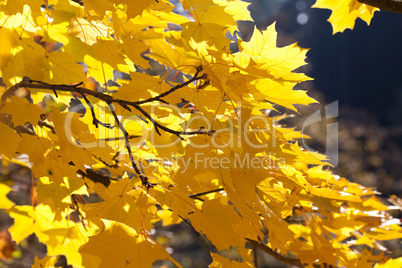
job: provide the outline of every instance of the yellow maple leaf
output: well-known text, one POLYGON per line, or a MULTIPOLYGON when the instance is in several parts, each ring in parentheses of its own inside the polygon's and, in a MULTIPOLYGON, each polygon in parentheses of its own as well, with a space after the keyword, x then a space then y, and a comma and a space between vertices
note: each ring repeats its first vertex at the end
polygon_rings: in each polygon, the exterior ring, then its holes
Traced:
POLYGON ((47 245, 47 251, 50 256, 55 255, 65 255, 70 263, 75 267, 81 267, 81 256, 78 252, 79 247, 88 241, 88 236, 93 234, 98 229, 96 225, 92 224, 85 229, 81 224, 77 224, 67 219, 68 217, 65 213, 60 220, 54 220, 54 215, 49 206, 40 204, 36 207, 28 206, 15 206, 9 210, 9 214, 14 220, 14 224, 9 229, 13 239, 18 244, 26 237, 32 233, 36 234, 40 242, 41 242, 47 245))
POLYGON ((15 154, 16 150, 18 146, 18 143, 21 139, 21 137, 12 129, 6 125, 0 122, 0 140, 1 148, 0 153, 5 155, 6 157, 11 159, 15 154))
POLYGON ((105 14, 106 11, 114 9, 113 8, 113 3, 107 0, 84 0, 84 7, 89 10, 94 10, 98 15, 102 15, 105 14))
MULTIPOLYGON (((118 99, 124 99, 132 101, 138 101, 154 97, 167 91, 171 89, 171 86, 162 79, 143 73, 133 72, 130 74, 131 80, 128 84, 124 84, 115 95, 118 99)), ((176 103, 180 102, 180 94, 174 91, 172 95, 169 94, 165 100, 171 103, 176 103)))
POLYGON ((50 118, 54 125, 54 129, 58 138, 57 143, 60 147, 58 152, 63 163, 64 164, 74 163, 76 167, 84 171, 85 169, 84 163, 89 164, 95 163, 90 152, 86 150, 84 145, 93 146, 91 141, 95 139, 94 135, 89 132, 88 125, 83 123, 79 118, 80 114, 71 112, 66 113, 62 113, 58 110, 53 110, 50 118))
POLYGON ((87 212, 86 216, 89 218, 96 217, 121 222, 134 229, 141 234, 144 228, 148 230, 152 228, 151 220, 155 218, 156 206, 155 208, 156 201, 142 189, 133 189, 133 184, 126 178, 124 178, 115 183, 112 183, 107 189, 100 185, 98 185, 97 191, 105 201, 98 203, 86 206, 85 209, 87 212))
POLYGON ((107 228, 98 235, 90 237, 89 242, 80 248, 78 252, 101 258, 100 268, 120 267, 137 268, 150 267, 155 260, 162 259, 170 260, 179 267, 183 267, 178 263, 172 259, 170 255, 157 243, 149 237, 138 233, 133 229, 124 224, 115 222, 110 222, 106 221, 107 228))
POLYGON ((207 267, 212 268, 246 268, 255 267, 249 263, 244 262, 240 262, 228 259, 228 258, 223 257, 216 253, 211 253, 211 258, 212 256, 213 262, 207 267))
POLYGON ((196 209, 195 205, 194 200, 190 199, 186 194, 175 187, 171 187, 170 189, 163 189, 160 187, 154 187, 151 191, 153 192, 149 193, 157 200, 160 205, 164 205, 170 208, 172 212, 182 217, 183 218, 187 218, 190 213, 191 212, 196 209))
POLYGON ((75 55, 65 52, 56 51, 49 54, 47 62, 47 67, 50 71, 49 76, 44 78, 43 81, 46 82, 60 84, 67 84, 78 83, 84 81, 85 77, 83 70, 83 66, 78 64, 75 60, 75 55))
POLYGON ((15 204, 7 198, 7 194, 12 190, 11 188, 4 184, 0 184, 0 209, 9 209, 15 204))
POLYGON ((279 80, 281 78, 289 81, 300 82, 310 79, 304 74, 291 72, 294 70, 306 64, 305 61, 307 49, 300 48, 297 44, 293 44, 283 47, 278 48, 276 45, 277 37, 277 33, 275 29, 275 22, 265 30, 261 32, 256 28, 255 28, 252 36, 249 42, 241 42, 240 47, 241 49, 239 53, 234 54, 235 63, 241 66, 245 66, 250 65, 246 70, 248 71, 252 71, 248 56, 257 64, 254 68, 268 72, 272 77, 279 80))
POLYGON ((137 16, 142 14, 144 10, 156 1, 152 0, 137 1, 135 5, 133 5, 131 1, 127 0, 113 0, 111 1, 117 5, 122 4, 126 4, 127 8, 127 16, 130 20, 130 18, 134 18, 137 16))
POLYGON ((0 30, 0 40, 2 40, 2 44, 0 48, 0 72, 5 67, 12 58, 13 56, 12 50, 16 45, 17 47, 17 39, 14 35, 12 30, 8 29, 5 27, 1 27, 0 30))
POLYGON ((183 28, 182 38, 188 39, 189 40, 193 40, 197 43, 205 43, 212 46, 213 45, 220 49, 224 48, 230 44, 230 40, 225 37, 225 33, 226 27, 218 24, 212 23, 205 23, 201 24, 197 22, 188 22, 181 25, 183 28))
POLYGON ((373 267, 376 268, 387 268, 402 267, 402 257, 395 259, 390 259, 383 263, 378 263, 373 267))
POLYGON ((240 222, 242 218, 236 212, 233 206, 222 204, 218 198, 213 200, 204 200, 201 210, 197 210, 192 214, 189 217, 195 229, 200 232, 206 235, 209 239, 217 248, 219 250, 229 249, 231 247, 243 246, 246 241, 241 237, 237 235, 233 228, 233 225, 240 222))
POLYGON ((271 79, 260 79, 255 83, 255 87, 259 91, 253 94, 253 95, 256 100, 265 100, 283 106, 292 110, 297 111, 293 104, 298 104, 307 105, 313 103, 317 103, 317 101, 307 95, 306 91, 300 90, 291 90, 297 84, 293 82, 283 82, 281 83, 271 79))
POLYGON ((43 80, 45 71, 45 63, 43 59, 46 59, 47 54, 44 48, 32 40, 30 39, 23 39, 19 44, 23 47, 8 64, 3 71, 3 79, 7 86, 18 82, 25 76, 35 80, 43 80))
POLYGON ((130 60, 136 64, 142 66, 140 67, 146 68, 150 67, 148 61, 144 59, 141 55, 141 53, 145 53, 148 48, 144 41, 139 40, 139 39, 127 37, 128 38, 122 38, 123 42, 122 44, 122 48, 124 52, 130 60))
POLYGON ((179 68, 184 72, 194 72, 194 68, 189 66, 198 66, 200 62, 194 55, 187 53, 181 48, 176 48, 164 40, 156 39, 152 39, 150 40, 146 40, 147 45, 150 47, 151 53, 149 56, 153 59, 161 63, 173 68, 179 68), (186 69, 182 68, 186 66, 186 69))
POLYGON ((14 124, 14 126, 23 125, 27 122, 31 123, 32 125, 36 125, 41 119, 40 115, 46 112, 40 108, 36 105, 28 102, 27 98, 22 98, 13 96, 11 102, 7 102, 4 106, 1 111, 12 115, 12 121, 14 124))
POLYGON ((95 50, 95 55, 96 59, 104 63, 106 63, 113 67, 113 68, 118 69, 117 65, 120 64, 125 64, 123 55, 120 52, 121 48, 120 43, 116 42, 113 40, 109 40, 102 38, 98 38, 98 41, 93 46, 95 50))
POLYGON ((47 177, 42 177, 37 180, 37 198, 39 203, 42 203, 50 206, 53 212, 62 211, 66 208, 72 203, 71 196, 73 194, 89 194, 86 190, 85 184, 84 180, 76 177, 74 178, 65 178, 61 184, 56 183, 52 181, 47 177))
POLYGON ((101 21, 92 20, 90 21, 80 17, 75 17, 77 18, 73 18, 69 28, 69 32, 70 36, 74 37, 78 37, 84 44, 92 45, 97 42, 97 37, 99 36, 103 37, 107 37, 108 33, 108 26, 101 21))
MULTIPOLYGON (((22 0, 8 0, 5 6, 4 5, 4 10, 9 14, 13 14, 20 13, 22 12, 25 5, 28 5, 28 4, 26 1, 22 0)), ((43 3, 43 1, 41 0, 33 0, 33 1, 29 3, 29 6, 30 6, 35 15, 35 17, 40 14, 40 8, 43 3)))
POLYGON ((58 23, 52 22, 54 23, 49 23, 49 18, 47 14, 46 15, 40 16, 37 18, 38 26, 41 26, 41 31, 37 31, 37 34, 42 36, 44 37, 40 40, 42 41, 59 42, 64 44, 68 44, 69 40, 68 34, 68 30, 69 22, 65 21, 58 23))
POLYGON ((366 22, 369 25, 375 11, 379 11, 379 9, 359 2, 356 0, 336 0, 338 1, 331 0, 317 0, 318 1, 312 6, 316 8, 332 9, 332 14, 328 20, 331 24, 333 28, 333 34, 338 32, 342 32, 348 28, 353 29, 355 24, 356 19, 359 18, 366 22))

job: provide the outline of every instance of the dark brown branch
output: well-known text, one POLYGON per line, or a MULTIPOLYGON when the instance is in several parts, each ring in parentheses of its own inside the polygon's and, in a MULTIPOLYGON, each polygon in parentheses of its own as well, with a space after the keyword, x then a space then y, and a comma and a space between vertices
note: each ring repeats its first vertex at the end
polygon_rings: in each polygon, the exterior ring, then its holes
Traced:
POLYGON ((93 123, 97 129, 99 124, 107 128, 114 128, 110 124, 101 122, 101 121, 97 119, 95 113, 94 108, 92 104, 89 100, 84 93, 81 93, 81 95, 84 99, 90 109, 92 115, 93 121, 93 123))
POLYGON ((117 163, 113 164, 109 164, 103 160, 99 157, 93 154, 92 154, 95 158, 106 166, 110 168, 118 168, 118 161, 113 160, 117 163))
POLYGON ((84 221, 84 217, 80 211, 79 208, 78 204, 75 198, 75 195, 73 194, 72 193, 71 198, 76 208, 76 210, 79 215, 79 217, 81 221, 83 228, 87 231, 84 221))
MULTIPOLYGON (((183 87, 195 81, 202 79, 206 79, 206 74, 198 76, 202 70, 202 66, 197 66, 195 75, 185 83, 180 84, 157 96, 146 100, 136 102, 116 99, 112 96, 102 93, 90 90, 86 88, 80 87, 83 83, 82 82, 76 85, 63 85, 65 84, 55 85, 46 83, 25 78, 20 82, 11 87, 2 95, 1 100, 0 109, 7 99, 10 96, 19 88, 31 88, 52 90, 57 97, 57 91, 74 92, 80 94, 84 99, 91 111, 93 119, 93 123, 97 128, 99 123, 106 127, 111 127, 107 124, 101 123, 96 117, 92 103, 89 100, 86 95, 92 96, 107 103, 118 127, 123 133, 126 146, 130 159, 132 165, 136 173, 141 180, 143 185, 149 188, 155 186, 148 181, 148 177, 141 172, 134 160, 129 140, 131 138, 118 118, 113 105, 115 103, 130 111, 129 105, 133 107, 145 116, 154 126, 156 132, 160 135, 159 128, 169 133, 176 135, 181 139, 184 139, 179 135, 211 134, 216 131, 210 130, 204 131, 202 127, 196 131, 176 131, 164 126, 156 121, 150 114, 140 107, 141 104, 157 101, 164 102, 162 98, 183 87)), ((207 81, 203 83, 207 85, 207 81)), ((195 196, 194 198, 199 198, 195 196)))
POLYGON ((266 253, 272 256, 278 260, 289 265, 303 268, 304 267, 299 259, 291 258, 281 254, 277 253, 267 246, 258 242, 254 240, 248 239, 246 238, 247 241, 251 244, 253 248, 258 248, 265 252, 266 253))
POLYGON ((358 2, 372 6, 379 8, 383 10, 394 12, 402 13, 402 1, 400 0, 358 0, 358 2))
POLYGON ((123 125, 118 118, 113 106, 113 104, 109 103, 107 103, 112 114, 120 130, 122 131, 125 138, 125 142, 131 163, 136 173, 140 179, 142 183, 146 188, 150 188, 154 186, 156 184, 151 183, 148 181, 148 177, 141 172, 134 160, 134 158, 131 150, 131 146, 128 138, 128 134, 123 125))
POLYGON ((100 183, 107 187, 110 185, 110 180, 116 180, 110 177, 99 174, 96 172, 90 169, 86 169, 86 172, 82 171, 83 170, 78 170, 77 173, 78 174, 82 176, 87 178, 96 183, 100 183))
POLYGON ((43 127, 45 127, 52 131, 52 133, 55 133, 54 127, 47 123, 43 121, 38 121, 38 126, 43 127))
POLYGON ((198 194, 194 194, 187 196, 194 199, 200 196, 202 196, 210 193, 219 192, 224 190, 224 188, 219 188, 217 189, 211 190, 203 192, 197 193, 198 194))
POLYGON ((198 66, 196 69, 196 72, 194 76, 189 80, 181 84, 177 85, 169 90, 155 97, 151 98, 141 101, 136 102, 136 104, 140 105, 142 104, 151 102, 156 101, 163 101, 162 98, 167 96, 177 90, 188 85, 193 82, 202 79, 206 79, 208 75, 204 74, 198 77, 199 74, 202 70, 202 66, 198 66))
POLYGON ((138 110, 140 112, 154 125, 155 129, 156 132, 160 135, 159 129, 161 129, 165 131, 166 132, 173 134, 177 136, 182 140, 184 139, 179 135, 185 135, 204 134, 212 134, 216 131, 212 130, 203 131, 203 129, 200 129, 196 131, 179 131, 173 130, 169 128, 164 126, 161 124, 157 122, 144 110, 140 107, 140 106, 136 105, 133 107, 138 110))
MULTIPOLYGON (((45 89, 68 92, 74 92, 84 96, 85 95, 90 95, 103 101, 110 104, 115 103, 130 111, 132 110, 127 106, 132 106, 144 115, 148 119, 154 124, 156 131, 160 135, 159 128, 169 133, 176 135, 181 139, 182 139, 180 135, 208 134, 212 134, 216 131, 210 130, 206 131, 202 129, 195 131, 176 131, 162 125, 157 122, 144 110, 139 106, 139 102, 135 102, 124 100, 116 99, 112 96, 90 90, 82 87, 77 87, 81 84, 70 86, 72 85, 56 85, 48 84, 43 82, 26 79, 23 79, 22 81, 9 88, 2 96, 1 101, 5 102, 8 96, 10 96, 19 88, 23 87, 28 88, 45 89)), ((196 77, 190 80, 194 81, 200 79, 204 76, 196 77)), ((152 99, 148 99, 147 102, 152 99)), ((160 96, 164 94, 163 92, 160 96)))

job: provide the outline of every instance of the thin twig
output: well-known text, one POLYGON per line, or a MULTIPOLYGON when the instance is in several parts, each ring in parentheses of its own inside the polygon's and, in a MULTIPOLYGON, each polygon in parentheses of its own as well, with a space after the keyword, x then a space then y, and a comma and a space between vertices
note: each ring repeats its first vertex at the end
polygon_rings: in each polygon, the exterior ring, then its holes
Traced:
POLYGON ((81 93, 81 95, 84 99, 90 109, 92 115, 93 121, 93 123, 97 129, 99 124, 107 128, 113 129, 112 128, 114 127, 110 125, 111 124, 101 122, 101 121, 97 119, 95 114, 94 107, 90 101, 89 100, 84 93, 81 93))
POLYGON ((402 13, 402 1, 400 0, 358 0, 358 2, 366 4, 372 6, 380 8, 380 9, 389 11, 402 13))
POLYGON ((219 188, 217 189, 211 190, 203 192, 197 193, 198 194, 194 194, 187 196, 194 199, 200 196, 202 196, 210 193, 219 192, 224 190, 224 188, 219 188))
POLYGON ((73 195, 72 193, 71 198, 76 208, 76 210, 79 215, 79 217, 83 226, 83 228, 87 231, 84 221, 84 217, 81 213, 79 209, 79 207, 74 194, 73 195))
POLYGON ((125 142, 126 146, 129 156, 132 166, 140 179, 143 185, 147 188, 151 188, 156 184, 151 183, 148 181, 148 177, 141 172, 134 160, 134 158, 132 152, 130 143, 128 138, 128 134, 123 125, 120 121, 114 109, 113 104, 109 103, 107 103, 112 114, 119 128, 122 132, 125 138, 125 142))
MULTIPOLYGON (((207 135, 214 134, 215 130, 205 130, 201 128, 195 131, 176 131, 162 125, 156 121, 143 109, 139 105, 140 102, 138 102, 116 99, 112 96, 108 95, 85 88, 78 86, 81 84, 75 85, 64 85, 62 84, 58 85, 48 84, 43 82, 32 80, 23 79, 22 81, 9 88, 2 96, 1 101, 5 102, 8 96, 11 96, 14 91, 21 87, 30 88, 41 89, 45 89, 68 92, 74 92, 84 96, 85 95, 89 95, 99 99, 105 102, 110 104, 115 103, 130 111, 132 110, 127 106, 132 106, 144 115, 155 127, 156 132, 160 135, 159 128, 169 133, 176 135, 183 140, 183 138, 179 135, 209 134, 207 135)), ((170 90, 154 98, 149 99, 145 100, 147 102, 160 98, 169 92, 169 94, 174 91, 170 90)), ((195 77, 188 81, 194 81, 200 79, 205 76, 195 77)), ((181 87, 176 87, 175 91, 176 90, 181 87)), ((142 105, 145 101, 141 101, 142 105)), ((96 122, 100 123, 99 121, 96 122)))
POLYGON ((87 178, 96 183, 100 183, 107 187, 110 185, 110 181, 115 180, 117 180, 116 179, 100 174, 90 169, 86 169, 86 172, 83 171, 79 169, 76 173, 82 176, 87 178))
POLYGON ((184 139, 180 136, 183 135, 205 134, 209 135, 215 133, 215 131, 211 129, 206 131, 204 131, 202 127, 198 130, 194 131, 176 131, 164 126, 153 119, 151 115, 150 115, 138 105, 133 106, 133 107, 143 114, 147 119, 151 121, 155 128, 155 131, 160 135, 159 129, 165 130, 164 131, 175 135, 182 140, 184 139))
POLYGON ((54 127, 47 123, 43 121, 38 121, 38 126, 43 127, 45 127, 51 130, 54 135, 55 133, 54 127))
POLYGON ((177 90, 188 85, 193 82, 202 79, 206 79, 208 75, 204 74, 198 77, 198 75, 202 70, 202 66, 198 66, 195 74, 192 78, 185 82, 181 84, 179 84, 167 91, 155 97, 151 98, 141 101, 136 102, 137 105, 141 105, 142 104, 151 102, 156 101, 162 101, 162 98, 167 96, 177 90))
MULTIPOLYGON (((72 92, 80 94, 84 99, 91 111, 93 119, 93 123, 97 128, 99 123, 106 127, 110 127, 110 125, 100 122, 96 117, 93 105, 89 100, 86 95, 92 96, 107 103, 118 127, 123 133, 126 146, 130 159, 132 165, 136 173, 141 180, 143 185, 149 188, 154 186, 155 184, 148 182, 148 177, 141 172, 134 160, 129 140, 131 138, 120 121, 114 109, 113 104, 115 103, 130 111, 129 105, 133 107, 145 116, 154 126, 156 132, 160 135, 159 128, 166 132, 176 135, 183 140, 182 135, 207 134, 213 134, 215 131, 211 129, 206 131, 202 128, 196 131, 177 131, 169 128, 159 123, 147 112, 139 105, 155 101, 165 102, 162 98, 167 96, 173 92, 190 84, 195 81, 207 78, 206 74, 198 76, 202 70, 202 66, 198 66, 196 69, 195 75, 187 81, 174 87, 167 91, 155 97, 140 101, 130 101, 117 99, 112 96, 102 93, 90 90, 81 86, 84 82, 74 85, 68 85, 62 84, 58 85, 50 84, 40 81, 33 80, 25 78, 21 81, 11 87, 2 95, 1 99, 0 110, 7 99, 10 96, 19 88, 25 88, 48 89, 53 91, 57 98, 57 91, 72 92)), ((50 128, 54 133, 54 128, 44 122, 40 125, 50 128)), ((204 81, 201 85, 208 84, 208 81, 204 81)), ((192 198, 198 198, 196 195, 192 198)))

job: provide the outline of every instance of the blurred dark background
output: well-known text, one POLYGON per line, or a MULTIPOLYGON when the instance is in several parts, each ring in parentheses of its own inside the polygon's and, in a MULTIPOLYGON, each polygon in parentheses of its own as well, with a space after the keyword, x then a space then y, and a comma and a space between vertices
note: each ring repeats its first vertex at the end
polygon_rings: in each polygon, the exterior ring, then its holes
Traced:
MULTIPOLYGON (((310 91, 309 95, 320 101, 321 105, 312 105, 300 108, 300 114, 294 123, 301 127, 304 120, 315 111, 332 102, 339 101, 339 115, 337 119, 339 126, 339 164, 335 167, 334 172, 351 180, 375 188, 386 196, 393 194, 402 196, 402 36, 402 14, 384 11, 376 12, 369 26, 358 18, 353 30, 347 29, 342 33, 332 34, 332 26, 327 20, 331 14, 331 10, 311 8, 316 0, 247 0, 250 4, 249 9, 258 29, 263 30, 269 25, 276 21, 276 29, 278 33, 278 47, 297 42, 300 47, 309 48, 307 59, 308 65, 299 69, 315 79, 311 82, 300 83, 296 88, 310 91)), ((325 152, 325 124, 307 129, 307 133, 313 138, 310 147, 320 152, 325 152)), ((252 23, 243 23, 241 29, 242 36, 247 39, 253 28, 252 23)))
POLYGON ((367 109, 378 115, 381 125, 388 126, 401 126, 402 104, 402 14, 384 11, 376 12, 369 27, 361 19, 357 20, 354 30, 347 29, 342 33, 332 34, 332 26, 326 21, 331 13, 331 10, 310 8, 315 1, 311 0, 254 0, 250 9, 255 11, 253 16, 259 28, 264 28, 276 20, 277 31, 290 36, 288 41, 298 42, 301 47, 310 48, 307 60, 311 66, 307 73, 315 79, 314 88, 324 93, 326 102, 339 100, 341 105, 345 105, 367 109), (277 5, 272 14, 262 11, 271 7, 275 1, 277 5))

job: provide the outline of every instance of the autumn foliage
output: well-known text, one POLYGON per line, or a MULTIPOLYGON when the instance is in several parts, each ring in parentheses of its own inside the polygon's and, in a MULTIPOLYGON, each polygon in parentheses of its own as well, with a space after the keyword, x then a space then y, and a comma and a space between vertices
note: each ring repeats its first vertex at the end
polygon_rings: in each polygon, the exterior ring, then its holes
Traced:
MULTIPOLYGON (((181 0, 185 13, 174 13, 175 6, 167 0, 128 1, 124 0, 96 1, 40 0, 20 1, 2 0, 0 4, 0 72, 3 82, 0 110, 0 138, 2 163, 14 162, 31 168, 33 189, 31 205, 16 205, 5 196, 12 190, 8 185, 0 184, 1 206, 15 221, 8 231, 17 245, 33 232, 47 247, 47 256, 41 260, 36 258, 33 267, 53 267, 60 254, 74 267, 149 267, 157 260, 170 260, 175 266, 182 267, 150 235, 155 222, 171 225, 184 221, 209 239, 221 254, 213 253, 211 267, 254 267, 256 260, 252 250, 260 249, 286 263, 301 267, 399 267, 402 259, 388 259, 379 241, 402 238, 402 229, 387 211, 393 208, 381 203, 373 190, 330 173, 326 156, 306 150, 300 145, 301 132, 280 123, 289 115, 272 115, 268 112, 281 106, 297 112, 295 104, 306 105, 316 102, 303 91, 292 88, 299 83, 311 79, 302 73, 293 71, 305 64, 307 50, 295 44, 283 47, 276 47, 277 35, 274 24, 261 31, 255 28, 250 40, 242 40, 238 33, 237 20, 252 20, 247 8, 248 3, 235 0, 181 0), (237 258, 230 260, 225 250, 235 251, 237 258)), ((369 22, 376 9, 351 0, 339 1, 318 0, 315 7, 333 9, 331 20, 335 32, 352 27, 357 16, 369 22)))

